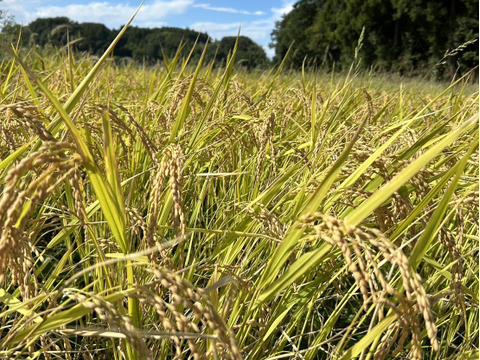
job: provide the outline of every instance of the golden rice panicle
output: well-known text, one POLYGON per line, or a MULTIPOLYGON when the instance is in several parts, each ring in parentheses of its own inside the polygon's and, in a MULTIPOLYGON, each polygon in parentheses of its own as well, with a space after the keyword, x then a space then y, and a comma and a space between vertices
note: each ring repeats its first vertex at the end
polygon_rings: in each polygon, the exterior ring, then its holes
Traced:
POLYGON ((167 120, 166 123, 166 128, 170 128, 173 124, 175 122, 177 110, 178 110, 182 103, 188 90, 193 77, 193 75, 189 75, 182 79, 177 83, 175 87, 171 87, 169 92, 170 102, 169 109, 165 116, 167 120))
POLYGON ((276 123, 276 116, 274 111, 272 111, 266 120, 265 119, 261 125, 257 135, 258 139, 259 146, 257 158, 256 175, 256 182, 260 183, 262 172, 264 168, 263 164, 266 156, 266 151, 268 145, 272 152, 272 157, 274 165, 274 173, 276 174, 278 170, 277 169, 275 151, 273 143, 273 139, 274 131, 276 123))
POLYGON ((464 275, 464 263, 465 259, 462 255, 462 247, 464 244, 466 229, 469 219, 476 219, 476 214, 478 214, 479 202, 479 190, 474 190, 467 193, 460 197, 456 197, 448 204, 454 207, 455 215, 455 228, 442 227, 439 232, 439 237, 441 244, 447 248, 452 265, 452 279, 450 287, 453 292, 454 302, 460 310, 461 319, 465 324, 467 320, 464 311, 466 297, 463 283, 464 275))
POLYGON ((55 190, 60 184, 71 176, 81 161, 79 156, 66 157, 65 151, 75 151, 70 143, 46 142, 39 150, 21 161, 5 176, 5 187, 0 200, 0 281, 3 281, 7 269, 11 271, 13 283, 19 286, 23 298, 30 298, 37 293, 38 286, 36 276, 31 276, 33 262, 32 255, 33 248, 32 240, 24 236, 24 230, 35 207, 39 203, 55 190), (31 170, 45 169, 35 180, 31 180, 27 173, 31 170))
POLYGON ((362 256, 358 256, 361 252, 356 241, 353 241, 345 236, 344 231, 341 230, 341 225, 339 221, 332 217, 323 216, 323 214, 316 213, 314 214, 309 214, 300 219, 307 224, 311 224, 318 220, 323 222, 319 225, 314 226, 317 237, 326 241, 330 244, 339 248, 346 262, 348 271, 352 274, 358 286, 363 297, 364 305, 364 309, 367 310, 367 305, 371 299, 371 295, 374 296, 374 291, 369 282, 370 276, 366 271, 366 266, 362 256), (351 246, 353 249, 356 256, 355 258, 352 253, 351 246), (357 267, 356 259, 359 262, 357 267))
POLYGON ((377 299, 377 304, 387 305, 396 315, 397 321, 391 324, 384 333, 377 346, 374 353, 374 360, 383 360, 387 358, 395 357, 404 351, 404 345, 409 335, 412 337, 411 358, 417 359, 421 358, 420 328, 417 315, 411 310, 415 308, 413 304, 400 294, 398 292, 396 296, 397 298, 398 304, 393 303, 393 301, 386 298, 377 299), (392 351, 392 346, 396 343, 396 348, 392 351))
MULTIPOLYGON (((243 359, 239 350, 233 333, 218 314, 206 295, 201 289, 196 289, 189 283, 180 276, 165 269, 156 269, 152 271, 154 275, 157 291, 167 291, 171 294, 169 303, 155 296, 159 304, 154 307, 158 310, 162 310, 162 306, 167 308, 174 316, 173 322, 163 318, 162 323, 167 324, 168 328, 182 329, 190 329, 196 332, 210 330, 217 338, 216 346, 221 353, 221 358, 236 360, 243 359), (196 324, 192 324, 192 319, 188 320, 181 313, 175 314, 179 306, 192 311, 196 318, 204 324, 205 330, 200 330, 196 324)), ((189 348, 194 348, 194 344, 189 344, 189 348)))
MULTIPOLYGON (((142 293, 147 296, 139 297, 139 301, 143 306, 148 305, 154 308, 159 318, 159 320, 166 332, 170 333, 170 338, 173 342, 175 346, 175 355, 180 358, 182 351, 182 341, 176 332, 187 332, 190 326, 193 331, 191 332, 199 332, 196 324, 188 320, 183 314, 179 313, 176 307, 166 302, 158 295, 146 289, 142 293), (173 321, 170 317, 174 317, 173 321)), ((188 345, 192 354, 195 359, 198 358, 198 352, 194 341, 188 338, 188 345)))
MULTIPOLYGON (((422 314, 427 332, 428 337, 432 346, 433 350, 438 351, 439 345, 436 338, 437 330, 434 319, 429 300, 422 284, 420 276, 416 273, 412 271, 408 259, 401 249, 397 247, 382 233, 375 229, 371 229, 372 235, 370 235, 370 243, 378 248, 382 253, 386 260, 397 266, 402 276, 404 286, 407 300, 416 306, 414 307, 422 314)), ((412 313, 412 318, 417 315, 412 313)), ((397 292, 397 297, 399 297, 397 292)))
MULTIPOLYGON (((130 226, 130 231, 133 236, 139 239, 143 236, 147 236, 148 231, 148 227, 146 222, 144 218, 138 209, 134 208, 126 207, 125 209, 127 216, 127 221, 130 226)), ((148 249, 148 244, 147 247, 148 249)))
MULTIPOLYGON (((146 247, 149 248, 156 246, 155 235, 157 227, 158 216, 159 214, 163 190, 163 186, 165 179, 168 174, 165 158, 161 161, 157 162, 151 181, 150 200, 149 198, 150 205, 147 231, 145 236, 146 240, 146 247)), ((154 253, 153 253, 148 256, 153 262, 156 257, 154 253)))
POLYGON ((415 360, 422 360, 421 334, 420 327, 413 303, 407 299, 399 297, 400 304, 399 308, 401 313, 400 317, 404 319, 400 323, 404 323, 410 331, 411 335, 411 342, 410 359, 415 360))
POLYGON ((114 304, 99 297, 92 293, 86 295, 81 293, 69 293, 66 294, 71 300, 75 301, 85 307, 94 310, 98 316, 100 320, 105 322, 113 331, 121 332, 126 337, 126 341, 131 344, 141 357, 143 359, 149 360, 153 358, 149 350, 143 340, 139 329, 135 328, 130 317, 125 315, 121 314, 114 304))
POLYGON ((434 351, 439 351, 439 346, 436 336, 437 330, 429 301, 418 274, 412 272, 408 259, 402 251, 398 248, 381 232, 375 229, 369 229, 369 233, 356 226, 347 225, 333 217, 319 213, 306 214, 301 220, 305 224, 313 226, 318 237, 339 248, 363 296, 365 306, 370 300, 370 296, 377 302, 392 304, 382 294, 395 296, 400 302, 400 312, 397 312, 397 318, 404 316, 410 325, 412 340, 412 358, 420 359, 421 353, 419 323, 414 308, 423 316, 428 337, 434 351), (391 286, 380 270, 379 262, 373 257, 369 245, 377 248, 385 260, 398 267, 403 280, 403 284, 405 288, 405 297, 391 286), (382 292, 377 292, 372 284, 378 283, 383 286, 382 292), (373 267, 373 275, 368 274, 367 267, 373 267), (350 247, 354 250, 356 256, 354 260, 350 247))
POLYGON ((415 306, 422 315, 425 322, 425 326, 427 331, 427 335, 434 350, 439 351, 439 344, 436 338, 437 330, 429 299, 422 284, 420 275, 412 270, 408 259, 401 249, 397 247, 382 233, 375 229, 371 229, 372 235, 370 241, 370 243, 381 250, 385 259, 393 264, 398 266, 402 276, 407 298, 410 301, 416 301, 415 306))
MULTIPOLYGON (((147 133, 145 127, 140 126, 131 113, 127 108, 119 104, 115 105, 126 115, 128 123, 134 128, 141 140, 144 147, 151 159, 154 161, 156 160, 155 155, 158 151, 158 148, 147 133)), ((132 136, 133 138, 133 133, 132 136)))
MULTIPOLYGON (((146 245, 148 249, 156 245, 156 237, 155 233, 157 228, 157 222, 162 200, 164 183, 166 178, 169 177, 169 186, 173 201, 173 227, 175 236, 180 238, 180 242, 186 239, 186 221, 182 197, 182 179, 183 173, 182 152, 180 146, 176 145, 170 145, 164 151, 164 158, 156 163, 156 168, 153 174, 151 181, 150 204, 148 226, 146 237, 146 245)), ((153 262, 155 259, 155 254, 151 253, 150 258, 153 262)), ((183 262, 183 253, 181 253, 181 262, 183 262)), ((179 250, 182 252, 182 245, 179 250)))
MULTIPOLYGON (((56 339, 48 335, 41 335, 40 338, 41 352, 45 359, 52 360, 56 354, 60 354, 64 352, 62 350, 61 348, 57 343, 56 339)), ((69 358, 69 354, 65 354, 65 359, 69 358)))
POLYGON ((279 239, 283 238, 286 230, 285 226, 276 215, 260 204, 257 204, 259 209, 246 205, 241 204, 240 207, 251 215, 262 224, 262 228, 264 232, 275 237, 279 239))
MULTIPOLYGON (((373 294, 373 289, 369 288, 369 284, 368 280, 370 277, 366 271, 366 267, 363 258, 359 249, 357 242, 353 241, 347 241, 343 231, 341 231, 337 219, 333 218, 326 218, 325 224, 332 236, 323 238, 332 245, 338 247, 341 251, 348 265, 348 269, 352 274, 358 285, 363 296, 365 308, 370 300, 370 294, 373 294), (351 246, 355 253, 356 257, 353 257, 349 247, 351 246), (356 259, 358 263, 358 267, 355 261, 356 259)), ((317 236, 322 237, 322 232, 318 226, 317 228, 317 236)))
POLYGON ((46 129, 44 125, 39 119, 39 114, 37 108, 34 106, 11 105, 7 107, 16 117, 19 121, 23 121, 27 126, 31 128, 42 141, 46 142, 50 141, 55 142, 56 140, 50 132, 46 129))
POLYGON ((81 177, 80 171, 77 166, 75 166, 69 179, 72 186, 73 195, 75 202, 75 213, 79 221, 81 226, 85 225, 87 219, 87 215, 86 210, 84 204, 84 197, 85 199, 83 181, 81 177))
POLYGON ((373 360, 383 360, 391 353, 393 354, 397 352, 400 353, 403 349, 403 345, 405 340, 408 335, 408 331, 406 331, 408 324, 405 323, 403 317, 399 316, 399 321, 391 324, 387 329, 380 340, 378 345, 373 356, 373 360), (397 347, 392 353, 391 349, 397 340, 398 338, 397 347), (403 328, 402 335, 399 340, 400 328, 403 328))
POLYGON ((170 179, 170 188, 173 199, 173 208, 174 228, 177 236, 181 236, 182 241, 185 237, 186 233, 186 222, 182 198, 182 174, 183 165, 182 160, 183 154, 179 145, 177 145, 168 147, 169 158, 169 162, 167 166, 168 172, 170 179))

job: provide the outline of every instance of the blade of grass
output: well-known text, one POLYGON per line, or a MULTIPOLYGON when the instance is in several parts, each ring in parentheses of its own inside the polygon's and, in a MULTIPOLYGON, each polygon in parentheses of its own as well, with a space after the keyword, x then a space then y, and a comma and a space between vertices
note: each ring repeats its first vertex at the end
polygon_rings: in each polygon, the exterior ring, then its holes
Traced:
POLYGON ((463 134, 471 130, 476 126, 478 115, 471 118, 455 130, 443 137, 437 144, 433 146, 398 174, 388 183, 378 190, 345 218, 345 223, 349 225, 357 225, 366 218, 395 192, 423 168, 445 148, 451 144, 463 134))
POLYGON ((207 48, 207 44, 206 44, 203 51, 195 71, 188 90, 181 107, 178 115, 172 128, 170 139, 170 143, 174 142, 177 138, 180 132, 184 125, 185 121, 188 116, 190 112, 190 104, 195 87, 196 82, 204 61, 206 54, 207 48))
POLYGON ((465 155, 460 161, 459 165, 455 172, 455 175, 437 207, 428 222, 422 234, 416 243, 410 255, 409 260, 412 267, 415 270, 426 253, 432 241, 436 235, 450 201, 456 189, 464 170, 468 160, 470 159, 470 155, 479 147, 478 134, 477 135, 476 141, 472 142, 471 146, 465 155))

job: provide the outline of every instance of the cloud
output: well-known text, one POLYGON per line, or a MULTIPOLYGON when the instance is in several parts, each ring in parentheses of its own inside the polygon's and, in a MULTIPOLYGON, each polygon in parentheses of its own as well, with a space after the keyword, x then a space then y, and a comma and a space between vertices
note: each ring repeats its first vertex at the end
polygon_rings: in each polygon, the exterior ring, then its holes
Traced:
POLYGON ((293 8, 293 5, 296 3, 293 1, 286 1, 284 0, 282 3, 282 7, 280 8, 272 8, 271 10, 275 17, 279 19, 282 16, 290 12, 293 8))
POLYGON ((197 22, 188 26, 196 31, 207 32, 212 38, 219 39, 225 36, 236 36, 240 28, 241 35, 247 36, 255 40, 268 38, 270 29, 271 22, 268 20, 259 20, 257 21, 225 23, 203 22, 197 22))
POLYGON ((273 57, 274 53, 274 50, 269 48, 268 45, 270 38, 270 34, 272 30, 273 22, 269 19, 243 22, 225 23, 203 22, 196 22, 188 27, 200 32, 206 32, 213 38, 218 40, 226 36, 236 36, 240 28, 240 34, 248 37, 263 47, 269 57, 273 57))
MULTIPOLYGON (((117 28, 123 25, 131 16, 136 10, 135 6, 124 4, 113 4, 107 1, 101 2, 92 2, 84 4, 74 4, 62 6, 41 6, 41 2, 37 0, 19 0, 14 2, 11 0, 6 0, 7 10, 14 16, 16 21, 23 24, 27 24, 37 18, 42 17, 50 17, 65 16, 77 22, 97 22, 105 24, 108 28, 117 28), (29 11, 26 9, 33 9, 29 11)), ((194 0, 183 0, 161 1, 157 0, 149 4, 144 4, 140 10, 134 21, 134 25, 144 27, 159 27, 165 25, 161 20, 171 15, 184 13, 194 2, 194 0)))
POLYGON ((243 10, 233 9, 235 8, 217 7, 213 7, 209 5, 211 4, 195 4, 197 5, 193 5, 193 7, 208 10, 219 12, 232 13, 232 14, 253 15, 260 16, 264 15, 264 12, 260 11, 251 12, 243 10))
MULTIPOLYGON (((253 21, 245 21, 230 23, 200 22, 193 23, 188 27, 197 31, 206 32, 213 38, 220 39, 226 36, 236 36, 240 27, 240 34, 249 37, 263 47, 268 57, 271 58, 275 55, 275 51, 269 47, 270 39, 271 41, 270 35, 275 26, 275 22, 281 19, 281 17, 289 12, 293 9, 294 1, 283 0, 281 8, 271 8, 269 17, 253 21)), ((201 7, 198 5, 205 5, 210 6, 207 4, 198 4, 193 7, 201 7)))

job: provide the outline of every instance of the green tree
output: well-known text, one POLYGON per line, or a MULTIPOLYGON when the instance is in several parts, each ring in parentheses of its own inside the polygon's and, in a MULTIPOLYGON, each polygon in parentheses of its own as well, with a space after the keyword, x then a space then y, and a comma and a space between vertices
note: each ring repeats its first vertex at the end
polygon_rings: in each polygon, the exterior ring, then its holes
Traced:
MULTIPOLYGON (((180 58, 186 58, 193 49, 191 61, 196 62, 200 57, 207 43, 211 39, 207 33, 200 33, 190 29, 183 29, 172 27, 166 27, 149 29, 132 26, 128 28, 123 36, 115 47, 114 55, 119 58, 126 57, 139 61, 155 62, 164 58, 172 58, 180 48, 180 58)), ((14 24, 4 28, 1 32, 16 40, 22 33, 22 44, 34 44, 42 46, 65 46, 69 40, 75 50, 83 51, 98 55, 103 53, 120 30, 111 30, 102 24, 96 23, 78 23, 64 17, 37 19, 25 27, 14 24)), ((249 69, 267 64, 267 59, 264 49, 247 37, 240 36, 236 61, 249 69)), ((219 41, 212 42, 207 50, 206 61, 212 61, 217 54, 216 60, 217 64, 225 63, 228 54, 234 46, 237 37, 226 37, 219 41)))
POLYGON ((194 54, 193 58, 198 58, 209 37, 206 33, 198 33, 192 30, 170 27, 166 27, 150 29, 135 27, 130 27, 126 32, 118 44, 115 50, 115 55, 123 57, 130 57, 137 60, 141 60, 153 61, 161 59, 165 56, 169 58, 173 57, 182 43, 183 46, 181 56, 187 56, 198 37, 197 47, 194 50, 194 54))
POLYGON ((77 49, 81 51, 87 51, 93 54, 100 55, 106 50, 113 39, 113 35, 112 31, 102 24, 96 23, 81 23, 79 27, 78 36, 82 39, 77 45, 77 49))
POLYGON ((275 28, 272 33, 272 42, 271 46, 275 48, 275 56, 274 61, 281 61, 284 57, 293 42, 293 51, 288 59, 288 63, 296 67, 300 66, 307 55, 313 58, 317 56, 317 52, 311 52, 308 45, 308 29, 313 25, 316 15, 319 11, 319 5, 317 1, 309 0, 301 0, 295 4, 293 10, 284 16, 281 21, 276 22, 275 28))
MULTIPOLYGON (((264 49, 249 38, 241 35, 238 39, 238 43, 235 61, 242 66, 246 67, 248 69, 264 66, 267 62, 267 58, 264 49)), ((217 62, 225 64, 227 60, 228 54, 232 52, 238 37, 232 36, 228 37, 223 37, 218 44, 218 52, 216 60, 217 62)))
POLYGON ((420 73, 433 68, 438 76, 446 75, 451 77, 457 69, 463 72, 477 65, 478 61, 478 46, 471 43, 467 46, 461 45, 478 38, 478 0, 342 0, 300 0, 294 5, 293 10, 277 23, 272 35, 277 62, 283 57, 292 42, 293 50, 289 62, 294 66, 299 67, 306 56, 312 62, 326 61, 331 64, 335 63, 340 66, 349 66, 353 61, 356 44, 364 27, 365 33, 361 55, 364 65, 371 66, 385 70, 408 73, 420 73), (439 63, 447 51, 451 51, 443 62, 439 63))
POLYGON ((35 41, 38 45, 45 46, 48 44, 55 46, 65 46, 68 42, 70 34, 72 36, 80 30, 79 24, 70 20, 66 17, 56 17, 54 18, 40 18, 31 22, 28 26, 29 31, 35 36, 35 41))
MULTIPOLYGON (((7 10, 0 8, 0 34, 5 40, 13 42, 18 41, 19 35, 21 34, 20 29, 21 27, 14 22, 14 17, 11 15, 9 15, 7 10)), ((22 37, 22 43, 23 41, 23 35, 22 37)), ((0 0, 1 4, 2 0, 0 0)))

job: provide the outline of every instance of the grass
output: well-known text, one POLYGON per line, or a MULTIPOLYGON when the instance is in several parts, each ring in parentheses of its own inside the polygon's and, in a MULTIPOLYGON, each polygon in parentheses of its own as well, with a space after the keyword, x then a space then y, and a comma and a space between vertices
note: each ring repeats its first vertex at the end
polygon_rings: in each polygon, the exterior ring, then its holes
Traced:
POLYGON ((335 359, 472 359, 478 355, 478 92, 463 78, 449 85, 360 73, 336 74, 287 72, 279 68, 263 73, 248 73, 233 67, 233 57, 224 69, 175 58, 168 63, 151 68, 109 61, 108 52, 95 64, 91 58, 80 58, 64 49, 52 55, 12 48, 0 64, 1 89, 0 158, 0 358, 131 359, 162 358, 335 359))

